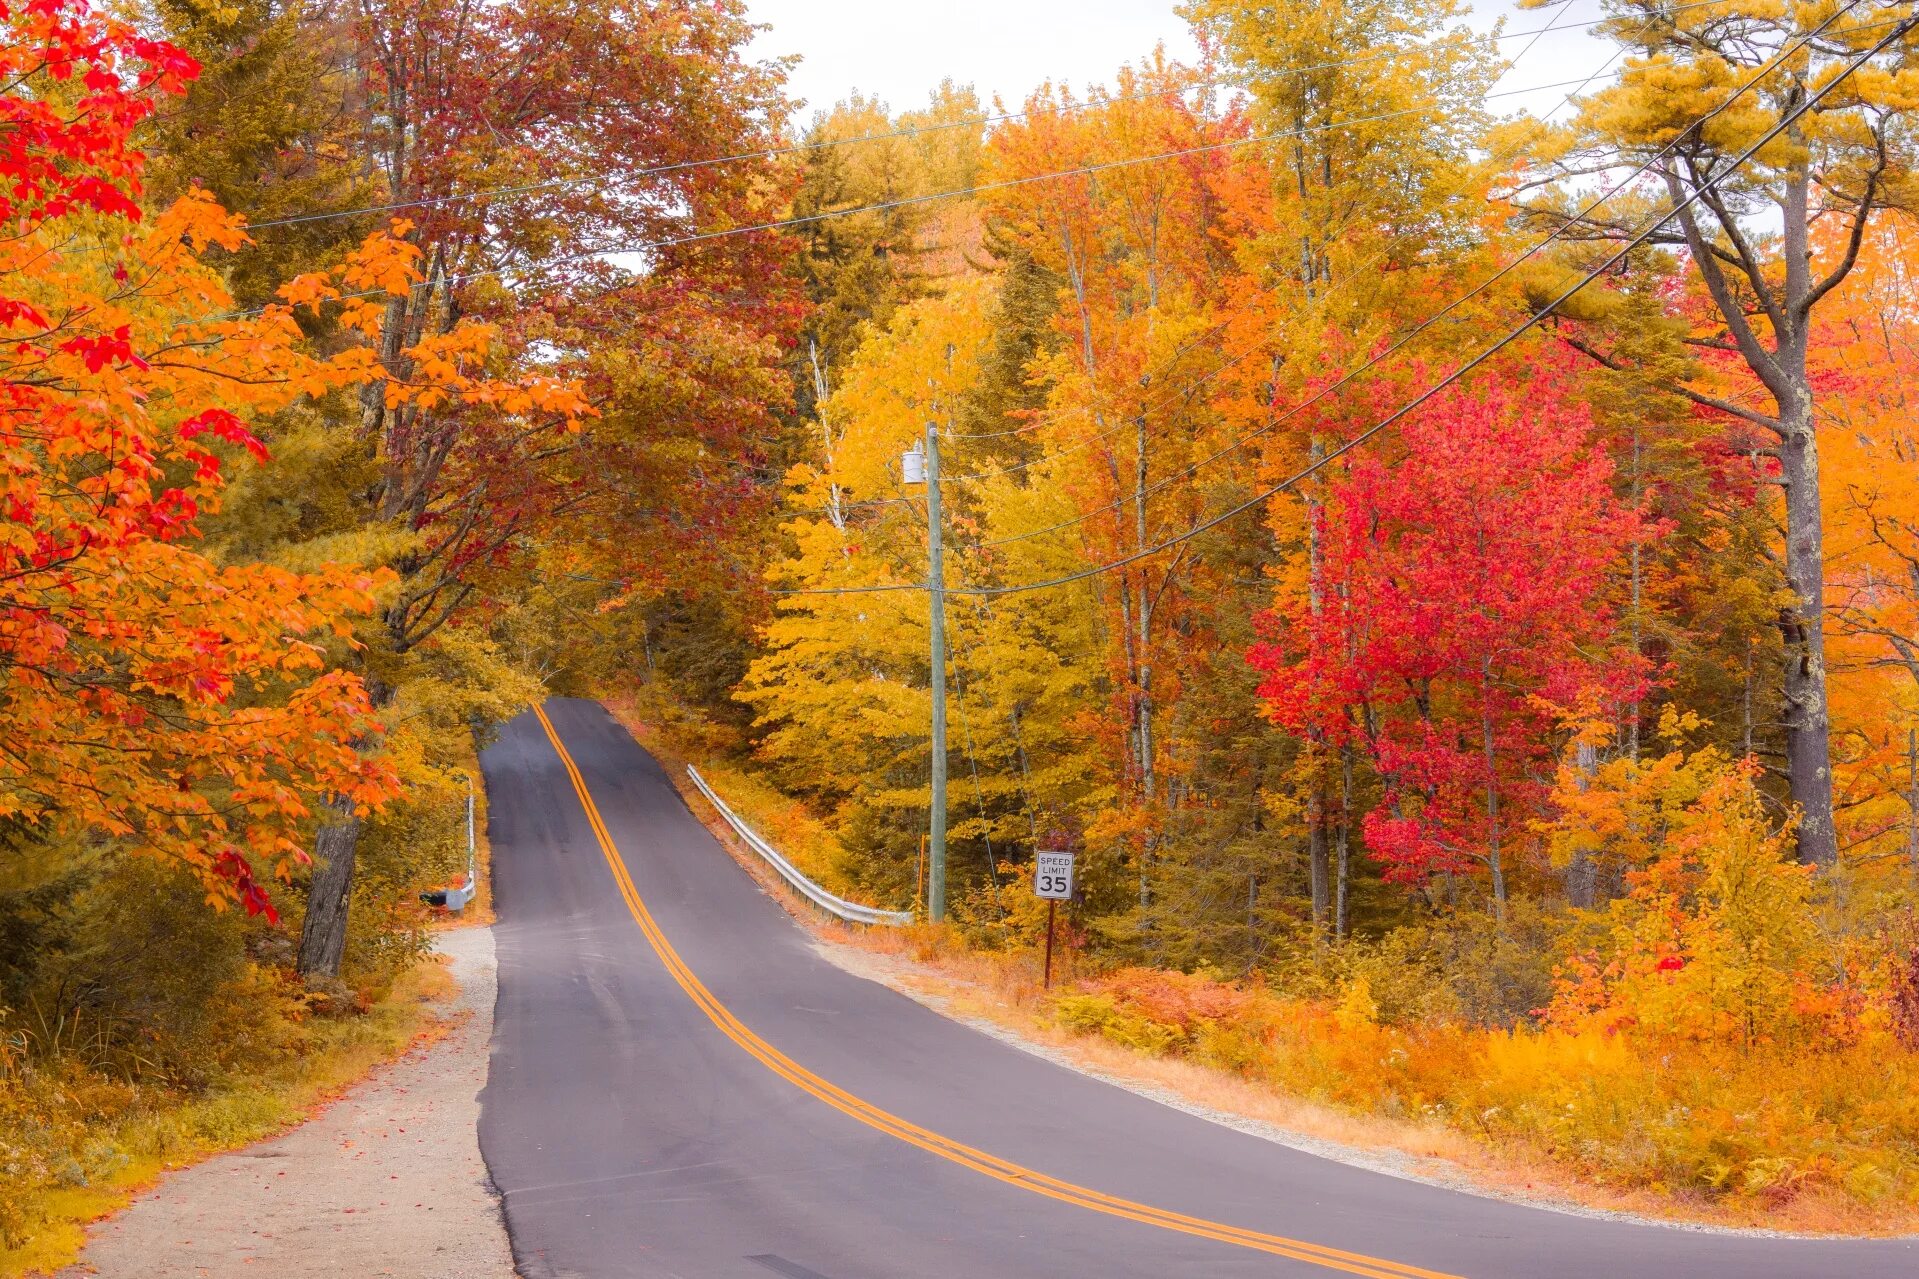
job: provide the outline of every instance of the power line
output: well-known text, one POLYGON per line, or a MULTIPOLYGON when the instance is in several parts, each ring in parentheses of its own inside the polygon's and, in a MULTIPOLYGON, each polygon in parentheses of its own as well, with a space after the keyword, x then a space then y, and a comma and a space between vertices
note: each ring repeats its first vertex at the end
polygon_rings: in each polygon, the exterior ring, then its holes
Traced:
MULTIPOLYGON (((1533 38, 1509 60, 1501 78, 1511 73, 1539 43, 1544 36, 1555 29, 1560 18, 1570 13, 1576 0, 1558 0, 1552 19, 1546 25, 1531 32, 1510 33, 1511 38, 1529 34, 1533 38)), ((1024 435, 1056 423, 1065 415, 1048 412, 1044 418, 1004 430, 983 432, 945 432, 944 438, 952 440, 985 440, 1024 435)), ((1541 119, 1549 119, 1572 100, 1623 55, 1624 47, 1616 49, 1595 71, 1571 90, 1541 119)), ((1384 261, 1391 252, 1415 237, 1409 230, 1396 236, 1383 251, 1374 255, 1358 272, 1384 261)), ((1233 358, 1186 388, 1186 393, 1244 361, 1253 352, 1249 350, 1233 358)), ((1227 326, 1223 323, 1210 327, 1202 337, 1181 347, 1174 361, 1195 346, 1216 336, 1227 326)), ((1482 170, 1505 163, 1511 157, 1490 157, 1487 165, 1479 166, 1482 170)), ((1602 19, 1563 29, 1569 31, 1600 24, 1602 19)), ((1166 397, 1147 412, 1166 407, 1174 397, 1166 397)), ((1071 416, 1083 416, 1092 411, 1084 406, 1071 411, 1071 416)), ((1154 377, 1170 368, 1170 362, 1148 376, 1154 377)), ((1333 292, 1340 291, 1351 275, 1334 286, 1333 292)), ((1669 12, 1691 7, 1687 4, 1669 12)))
MULTIPOLYGON (((944 191, 723 229, 625 245, 610 245, 584 251, 542 259, 539 266, 552 266, 698 244, 764 231, 792 229, 837 217, 884 211, 950 199, 974 196, 995 190, 1008 189, 1062 177, 1089 176, 1119 168, 1200 154, 1217 150, 1281 140, 1317 132, 1329 132, 1437 108, 1413 108, 1407 110, 1341 121, 1306 129, 1229 140, 1215 144, 1102 163, 944 191)), ((506 273, 509 268, 495 266, 442 276, 442 283, 449 286, 506 273)), ((269 305, 207 317, 202 322, 214 322, 251 317, 264 313, 269 305)), ((346 301, 386 295, 383 289, 341 294, 331 301, 346 301)), ((1525 90, 1504 91, 1487 97, 1515 96, 1576 83, 1566 81, 1525 90)), ((1718 2, 1714 0, 1697 0, 1663 12, 1677 12, 1718 2)), ((1087 109, 1122 100, 1109 98, 1074 109, 1087 109)), ((1347 65, 1354 59, 1344 63, 1327 63, 1327 67, 1347 65)), ((348 216, 347 211, 329 216, 348 216)), ((1009 118, 1023 113, 1006 113, 1009 118)), ((1184 91, 1202 87, 1196 84, 1184 91)))
MULTIPOLYGON (((638 169, 624 176, 628 181, 865 143, 918 137, 963 128, 985 128, 1034 116, 1095 109, 1117 104, 1178 96, 1209 89, 1239 87, 1231 77, 1197 81, 1178 88, 1104 97, 1082 103, 995 113, 844 138, 794 143, 696 160, 680 161, 638 169)), ((603 181, 604 175, 579 176, 369 205, 349 209, 301 213, 248 224, 248 231, 468 202, 483 203, 603 181)), ((1531 36, 1527 51, 1551 30, 1577 31, 1620 19, 1604 18, 1557 28, 1556 19, 1539 28, 1488 35, 1465 42, 1469 45, 1491 44, 1531 36)), ((1289 69, 1283 74, 1294 76, 1360 64, 1399 54, 1400 50, 1384 49, 1365 55, 1289 69)), ((1718 0, 1693 0, 1660 12, 1675 13, 1722 2, 1718 0)))
MULTIPOLYGON (((1463 305, 1481 295, 1562 237, 1569 226, 1581 221, 1633 183, 1672 152, 1685 137, 1729 109, 1741 97, 1778 68, 1787 57, 1823 33, 1825 28, 1862 1, 1853 0, 1800 40, 1797 47, 1780 50, 1774 59, 1719 105, 1694 122, 1660 150, 1579 210, 1574 216, 1503 265, 1498 271, 1424 320, 1393 343, 1341 377, 1234 442, 1166 476, 1146 488, 1041 529, 978 543, 980 550, 1026 541, 1072 528, 1109 511, 1116 510, 1146 494, 1157 493, 1236 452, 1320 402, 1401 351, 1463 305)), ((1202 382, 1216 377, 1254 353, 1251 349, 1202 378, 1202 382)), ((1046 456, 1057 457, 1073 451, 1070 447, 1046 456)), ((1850 29, 1867 30, 1878 23, 1850 29)))
MULTIPOLYGON (((846 208, 632 244, 604 246, 597 249, 543 259, 542 265, 555 265, 704 243, 763 231, 784 230, 859 213, 886 211, 1017 188, 1065 177, 1090 177, 1115 170, 1349 128, 1411 115, 1430 114, 1443 108, 1436 106, 1422 106, 1267 134, 1243 137, 1139 156, 1087 164, 1075 168, 1028 175, 846 208)), ((1487 97, 1508 97, 1560 87, 1578 82, 1571 80, 1505 92, 1487 97)), ((452 283, 500 273, 493 268, 446 277, 452 283)))
MULTIPOLYGON (((1817 105, 1864 64, 1919 26, 1919 16, 1897 21, 1893 30, 1791 110, 1722 170, 1699 185, 1567 289, 1497 341, 1385 417, 1286 479, 1162 542, 1102 564, 1056 578, 1001 587, 948 586, 945 593, 990 598, 1062 586, 1087 579, 1142 561, 1185 543, 1288 490, 1398 422, 1515 341, 1641 245, 1672 218, 1693 205, 1817 105)), ((879 586, 777 591, 777 595, 855 594, 927 590, 923 584, 888 584, 879 586)), ((1833 19, 1829 19, 1807 39, 1817 36, 1833 19)), ((1853 0, 1835 18, 1860 2, 1853 0)))
MULTIPOLYGON (((607 245, 584 251, 544 258, 537 265, 547 267, 700 244, 766 231, 786 230, 845 216, 884 211, 1017 188, 1061 178, 1086 177, 1125 168, 1344 129, 1410 115, 1428 114, 1441 108, 1424 106, 1261 135, 1254 135, 1141 156, 1118 159, 886 201, 624 245, 607 245)), ((441 276, 442 285, 450 286, 507 273, 508 267, 489 267, 441 276)), ((264 313, 269 305, 204 318, 201 322, 214 322, 251 317, 264 313)), ((389 296, 385 290, 371 289, 337 295, 330 302, 389 296)), ((1565 81, 1487 96, 1506 97, 1561 87, 1579 82, 1565 81)))
MULTIPOLYGON (((1125 424, 1120 424, 1022 462, 1016 463, 987 472, 957 474, 949 477, 955 481, 986 481, 1025 471, 1047 462, 1082 451, 1125 430, 1125 424)), ((1504 96, 1519 96, 1571 85, 1571 90, 1554 110, 1558 109, 1607 73, 1609 66, 1620 57, 1623 50, 1613 52, 1602 65, 1583 79, 1558 82, 1551 84, 1487 95, 1488 99, 1504 96)), ((1151 413, 1166 408, 1176 400, 1189 397, 1194 390, 1242 363, 1260 348, 1252 348, 1228 360, 1174 394, 1170 394, 1140 412, 1151 413)), ((1080 523, 1098 513, 1124 504, 1130 497, 1080 515, 1072 521, 1008 538, 981 543, 982 547, 999 545, 1025 540, 1080 523)), ((1413 237, 1408 233, 1403 233, 1367 263, 1362 265, 1327 293, 1328 299, 1345 287, 1346 283, 1370 267, 1383 261, 1393 250, 1413 237)), ((1045 420, 1004 434, 1024 434, 1062 420, 1065 414, 1049 414, 1045 420)), ((1189 474, 1253 438, 1249 436, 1221 453, 1193 465, 1183 474, 1189 474)), ((1071 416, 1083 416, 1092 411, 1085 406, 1071 410, 1071 416)), ((1145 491, 1156 492, 1175 477, 1169 477, 1145 491)), ((1551 242, 1551 237, 1546 241, 1533 247, 1525 256, 1529 256, 1551 242)), ((1418 335, 1423 328, 1407 335, 1407 342, 1418 335)), ((1485 289, 1498 280, 1497 276, 1480 287, 1485 289)), ((1454 306, 1461 305, 1473 295, 1455 301, 1454 306)), ((992 438, 985 433, 964 438, 992 438)), ((1427 320, 1427 326, 1438 321, 1438 315, 1427 320)), ((1225 325, 1215 326, 1215 334, 1225 325)), ((1271 430, 1273 423, 1261 430, 1271 430)), ((1350 123, 1370 122, 1362 120, 1350 123)))
MULTIPOLYGON (((1399 421, 1515 341, 1586 286, 1612 268, 1672 218, 1693 205, 1820 102, 1863 64, 1919 25, 1919 18, 1907 18, 1779 121, 1723 169, 1654 220, 1574 284, 1506 335, 1384 418, 1343 443, 1336 449, 1271 487, 1161 543, 1098 566, 1046 581, 993 588, 949 588, 949 592, 994 597, 1065 585, 1126 566, 1182 544, 1290 489, 1399 421)), ((1805 38, 1808 42, 1861 0, 1853 0, 1805 38)))

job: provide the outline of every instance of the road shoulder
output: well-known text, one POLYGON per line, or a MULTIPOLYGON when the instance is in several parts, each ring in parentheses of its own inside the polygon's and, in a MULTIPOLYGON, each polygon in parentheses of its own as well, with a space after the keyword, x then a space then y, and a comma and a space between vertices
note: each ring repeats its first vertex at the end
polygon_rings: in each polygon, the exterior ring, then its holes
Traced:
POLYGON ((94 1274, 111 1279, 221 1279, 268 1274, 280 1279, 343 1275, 511 1279, 514 1272, 502 1217, 477 1144, 478 1095, 485 1082, 498 974, 490 928, 464 928, 440 933, 436 944, 448 957, 458 991, 439 1012, 448 1030, 362 1082, 316 1118, 289 1133, 171 1174, 124 1211, 93 1226, 79 1263, 61 1273, 61 1279, 94 1274))

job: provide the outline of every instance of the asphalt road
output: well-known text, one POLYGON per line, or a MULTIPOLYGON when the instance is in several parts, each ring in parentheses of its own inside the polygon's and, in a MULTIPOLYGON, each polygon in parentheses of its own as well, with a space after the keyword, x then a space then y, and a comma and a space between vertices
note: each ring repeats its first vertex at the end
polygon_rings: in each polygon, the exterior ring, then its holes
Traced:
POLYGON ((594 702, 555 699, 544 710, 578 773, 575 777, 534 713, 514 720, 484 755, 498 916, 499 998, 479 1135, 524 1279, 671 1275, 699 1279, 901 1279, 908 1276, 1317 1276, 1628 1277, 1919 1276, 1919 1245, 1729 1236, 1601 1220, 1506 1204, 1346 1166, 1223 1128, 1023 1053, 828 963, 688 810, 656 762, 594 702))

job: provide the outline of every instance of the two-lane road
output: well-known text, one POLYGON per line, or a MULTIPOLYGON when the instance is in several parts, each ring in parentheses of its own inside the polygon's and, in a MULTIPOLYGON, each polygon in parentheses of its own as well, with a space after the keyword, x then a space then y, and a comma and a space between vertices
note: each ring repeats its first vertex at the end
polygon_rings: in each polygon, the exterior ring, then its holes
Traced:
POLYGON ((490 803, 500 982, 490 1076, 482 1098, 481 1141, 525 1279, 628 1276, 891 1279, 913 1276, 1306 1276, 1345 1273, 1396 1279, 1420 1277, 1914 1276, 1919 1248, 1909 1241, 1858 1243, 1738 1237, 1628 1224, 1526 1208, 1348 1167, 1209 1123, 1013 1049, 829 963, 688 811, 658 764, 594 702, 558 700, 509 724, 483 758, 490 803))

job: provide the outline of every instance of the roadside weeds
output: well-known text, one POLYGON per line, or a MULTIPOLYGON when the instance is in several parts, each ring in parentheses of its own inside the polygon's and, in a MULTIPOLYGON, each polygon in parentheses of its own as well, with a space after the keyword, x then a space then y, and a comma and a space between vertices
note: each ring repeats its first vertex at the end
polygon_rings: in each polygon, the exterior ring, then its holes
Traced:
MULTIPOLYGON (((1038 956, 1021 952, 983 952, 964 949, 933 928, 859 930, 822 917, 746 847, 691 784, 670 741, 638 724, 629 706, 611 706, 616 717, 661 758, 682 798, 738 863, 814 937, 819 954, 856 975, 882 983, 941 1014, 1060 1064, 1209 1120, 1343 1163, 1468 1193, 1560 1212, 1683 1229, 1776 1237, 1903 1237, 1915 1233, 1919 1220, 1912 1211, 1869 1213, 1853 1202, 1812 1194, 1765 1207, 1725 1203, 1694 1193, 1608 1186, 1581 1179, 1526 1141, 1502 1141, 1496 1148, 1438 1120, 1398 1119, 1360 1113, 1300 1097, 1279 1086, 1194 1060, 1158 1055, 1058 1023, 1051 999, 1041 992, 1038 956)), ((1056 963, 1055 989, 1073 989, 1070 956, 1063 971, 1056 963)))
POLYGON ((485 1081, 497 971, 491 932, 465 928, 441 935, 451 993, 441 994, 432 1012, 435 1032, 279 1137, 221 1155, 167 1176, 124 1212, 94 1226, 79 1263, 61 1279, 239 1279, 262 1272, 289 1279, 329 1279, 336 1275, 386 1275, 401 1279, 512 1279, 513 1267, 503 1219, 477 1143, 478 1094, 485 1081))
POLYGON ((126 1162, 112 1176, 84 1184, 49 1189, 39 1203, 43 1221, 21 1248, 0 1249, 0 1279, 51 1272, 71 1263, 85 1245, 87 1225, 117 1213, 169 1173, 301 1125, 321 1113, 381 1065, 406 1052, 429 1045, 446 1033, 449 1025, 431 1015, 431 1010, 454 986, 442 963, 421 964, 401 978, 391 996, 364 1014, 323 1025, 324 1046, 247 1083, 163 1111, 129 1114, 106 1139, 130 1152, 126 1162))

